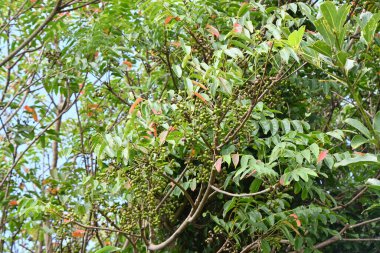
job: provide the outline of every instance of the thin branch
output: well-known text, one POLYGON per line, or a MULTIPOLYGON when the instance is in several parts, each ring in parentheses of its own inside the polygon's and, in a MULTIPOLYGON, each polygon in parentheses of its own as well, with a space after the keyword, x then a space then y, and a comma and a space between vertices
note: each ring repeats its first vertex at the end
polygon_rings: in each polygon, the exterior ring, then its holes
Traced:
POLYGON ((178 187, 179 187, 184 194, 184 195, 187 199, 191 205, 194 210, 195 207, 194 202, 191 197, 188 193, 183 187, 182 185, 177 182, 177 181, 170 177, 164 174, 163 175, 163 176, 170 180, 173 183, 178 187))
POLYGON ((341 236, 348 230, 351 229, 366 225, 374 222, 380 221, 380 217, 378 217, 376 218, 358 223, 353 225, 346 224, 339 233, 339 235, 335 236, 332 237, 314 246, 314 249, 320 249, 325 247, 340 240, 342 240, 341 236))
POLYGON ((261 191, 253 193, 249 193, 237 194, 228 192, 220 189, 212 185, 211 188, 217 192, 218 192, 231 197, 250 197, 262 194, 270 191, 276 188, 276 185, 270 187, 261 191))
POLYGON ((35 38, 45 27, 54 17, 58 12, 59 11, 62 0, 58 0, 53 10, 50 14, 40 26, 19 46, 12 52, 2 61, 0 63, 0 67, 4 66, 7 63, 35 38))

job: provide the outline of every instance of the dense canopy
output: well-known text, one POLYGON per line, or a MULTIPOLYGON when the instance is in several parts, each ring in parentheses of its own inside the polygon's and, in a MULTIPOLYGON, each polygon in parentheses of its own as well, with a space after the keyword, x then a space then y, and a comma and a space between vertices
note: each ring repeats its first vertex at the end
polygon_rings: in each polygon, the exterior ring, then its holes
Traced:
POLYGON ((380 3, 376 1, 302 1, 168 0, 1 0, 0 8, 0 252, 272 252, 380 252, 380 26, 380 3))

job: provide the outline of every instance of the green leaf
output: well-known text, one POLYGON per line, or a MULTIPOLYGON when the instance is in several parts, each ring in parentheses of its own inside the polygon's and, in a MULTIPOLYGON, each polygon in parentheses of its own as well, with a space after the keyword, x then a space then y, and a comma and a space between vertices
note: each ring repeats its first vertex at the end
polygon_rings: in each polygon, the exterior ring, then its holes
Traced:
POLYGON ((371 137, 369 130, 358 120, 350 118, 349 118, 345 120, 345 124, 346 123, 350 125, 355 128, 363 134, 368 138, 372 138, 371 137))
POLYGON ((371 44, 378 24, 380 20, 380 13, 377 13, 373 15, 362 30, 362 35, 363 37, 367 43, 367 45, 371 44))
POLYGON ((192 81, 188 78, 185 78, 185 87, 189 97, 192 97, 194 93, 193 85, 192 81))
POLYGON ((287 43, 292 47, 297 50, 298 50, 300 44, 305 31, 305 26, 303 26, 298 30, 294 31, 289 35, 287 43))
POLYGON ((179 78, 181 78, 182 74, 182 70, 180 66, 178 65, 174 65, 172 68, 174 72, 177 76, 179 78))
POLYGON ((269 253, 271 252, 271 248, 270 245, 266 240, 262 240, 261 243, 261 248, 263 253, 269 253))
POLYGON ((310 48, 311 48, 319 53, 320 53, 331 58, 332 56, 332 51, 331 47, 324 42, 325 41, 319 40, 310 46, 310 48))
POLYGON ((335 164, 334 167, 346 166, 348 165, 359 164, 374 163, 378 164, 379 162, 376 156, 372 154, 366 154, 363 156, 359 155, 357 156, 344 159, 341 161, 335 164))
POLYGON ((228 48, 230 49, 225 49, 224 52, 226 54, 232 58, 234 58, 235 59, 241 57, 239 58, 244 58, 244 56, 240 49, 236 48, 228 48))
POLYGON ((355 149, 368 142, 369 140, 360 135, 356 135, 352 138, 351 142, 351 146, 354 150, 355 149))
POLYGON ((375 131, 379 132, 380 135, 380 111, 378 112, 377 112, 373 120, 373 126, 375 131))
POLYGON ((310 145, 309 148, 313 155, 314 155, 315 159, 318 159, 319 153, 319 146, 315 143, 314 143, 310 145))
POLYGON ((337 15, 337 11, 334 3, 329 1, 325 2, 320 5, 320 10, 323 16, 326 20, 327 21, 329 26, 333 28, 337 28, 337 23, 336 25, 337 19, 336 21, 337 15))
POLYGON ((103 248, 96 251, 95 253, 108 253, 118 251, 122 250, 121 249, 113 246, 107 246, 103 247, 103 248))

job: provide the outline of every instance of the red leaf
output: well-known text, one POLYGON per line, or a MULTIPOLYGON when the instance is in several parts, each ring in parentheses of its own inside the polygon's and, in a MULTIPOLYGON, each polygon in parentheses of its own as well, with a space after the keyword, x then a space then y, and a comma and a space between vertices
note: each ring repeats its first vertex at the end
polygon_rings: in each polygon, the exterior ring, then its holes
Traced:
POLYGON ((136 100, 132 105, 129 111, 129 114, 132 114, 135 108, 135 107, 144 99, 140 97, 136 99, 136 100))
POLYGON ((206 27, 210 33, 214 35, 215 37, 219 38, 220 34, 218 30, 214 27, 208 24, 207 23, 206 27))
POLYGON ((214 165, 216 170, 217 170, 218 174, 219 173, 221 172, 222 158, 219 158, 215 163, 214 165))
POLYGON ((239 154, 232 154, 232 157, 231 155, 233 163, 235 167, 236 168, 239 162, 239 154))
POLYGON ((72 235, 73 237, 80 238, 84 236, 85 232, 85 230, 78 229, 74 231, 73 230, 72 235))
POLYGON ((126 65, 127 65, 129 71, 132 67, 132 63, 127 60, 126 60, 122 63, 126 65))
POLYGON ((328 150, 324 150, 322 151, 321 151, 318 157, 317 162, 318 163, 324 160, 326 157, 328 153, 328 150))
POLYGON ((236 23, 232 26, 234 27, 233 30, 235 33, 241 33, 242 31, 242 26, 238 23, 236 23))
POLYGON ((164 24, 167 25, 174 17, 173 16, 169 16, 165 19, 164 24))

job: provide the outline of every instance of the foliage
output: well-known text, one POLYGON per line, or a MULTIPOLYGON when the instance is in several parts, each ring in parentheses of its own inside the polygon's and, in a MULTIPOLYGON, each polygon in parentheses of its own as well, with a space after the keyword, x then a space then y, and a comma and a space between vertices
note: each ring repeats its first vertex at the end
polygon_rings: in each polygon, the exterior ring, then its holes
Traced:
POLYGON ((379 233, 380 156, 380 67, 379 4, 375 1, 346 3, 325 1, 245 1, 185 0, 129 1, 109 0, 82 1, 6 0, 0 3, 1 34, 0 73, 1 158, 0 166, 1 192, 0 251, 65 252, 140 252, 147 250, 169 252, 356 252, 380 250, 375 238, 379 233))

